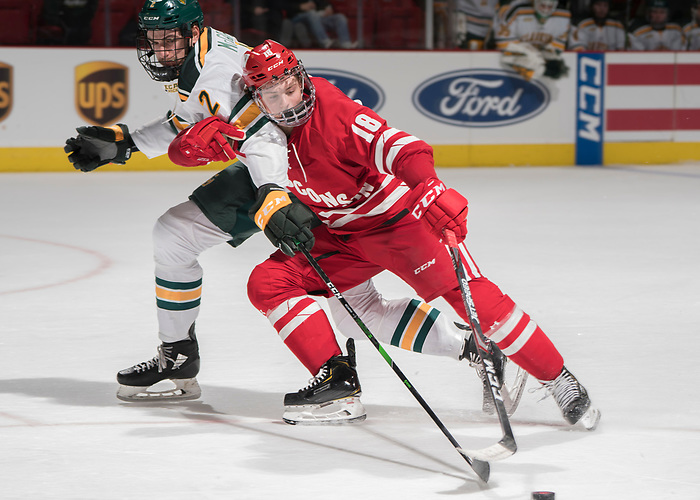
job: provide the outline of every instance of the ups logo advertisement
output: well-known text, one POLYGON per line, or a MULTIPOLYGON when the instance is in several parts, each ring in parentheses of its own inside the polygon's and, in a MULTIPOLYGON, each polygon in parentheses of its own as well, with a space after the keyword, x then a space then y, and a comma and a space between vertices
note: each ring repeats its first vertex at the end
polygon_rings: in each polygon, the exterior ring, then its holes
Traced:
POLYGON ((122 117, 126 111, 128 103, 128 67, 116 63, 101 61, 94 61, 77 66, 75 72, 75 86, 76 106, 79 114, 87 121, 95 125, 103 126, 114 123, 122 117))
POLYGON ((0 122, 8 117, 12 108, 13 98, 12 71, 12 66, 0 63, 0 122))

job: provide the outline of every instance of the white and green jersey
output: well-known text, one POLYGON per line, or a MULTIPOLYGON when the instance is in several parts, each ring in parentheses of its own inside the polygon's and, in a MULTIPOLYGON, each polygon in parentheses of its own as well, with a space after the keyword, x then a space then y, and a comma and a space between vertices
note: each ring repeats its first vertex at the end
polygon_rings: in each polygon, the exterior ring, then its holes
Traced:
POLYGON ((494 16, 498 7, 498 0, 459 0, 457 3, 457 9, 458 23, 464 23, 464 34, 469 33, 480 38, 485 38, 491 28, 494 16))
POLYGON ((684 48, 687 50, 695 51, 700 50, 700 25, 697 21, 693 21, 683 26, 683 32, 686 44, 684 48))
POLYGON ((651 25, 647 24, 643 25, 629 33, 629 50, 640 51, 660 51, 667 50, 676 51, 684 49, 684 42, 683 33, 680 25, 673 23, 666 23, 664 29, 654 29, 651 25))
POLYGON ((255 186, 272 182, 280 186, 287 186, 287 168, 286 135, 263 115, 249 96, 244 92, 242 78, 244 53, 250 48, 231 35, 206 27, 202 31, 198 40, 183 64, 178 82, 178 101, 166 117, 157 119, 133 131, 131 135, 136 146, 149 158, 166 154, 170 143, 180 131, 192 124, 211 116, 216 116, 228 122, 236 124, 246 131, 246 140, 240 143, 240 150, 255 186))
POLYGON ((507 6, 501 9, 494 19, 493 31, 497 49, 502 50, 511 42, 527 42, 539 49, 560 52, 566 48, 570 29, 570 12, 563 9, 556 9, 552 15, 545 19, 541 18, 537 15, 533 6, 526 4, 519 4, 515 7, 507 6))
POLYGON ((571 50, 584 51, 613 51, 625 49, 625 30, 622 23, 613 19, 607 18, 602 25, 597 24, 594 18, 587 18, 580 22, 577 26, 572 29, 568 48, 571 50))

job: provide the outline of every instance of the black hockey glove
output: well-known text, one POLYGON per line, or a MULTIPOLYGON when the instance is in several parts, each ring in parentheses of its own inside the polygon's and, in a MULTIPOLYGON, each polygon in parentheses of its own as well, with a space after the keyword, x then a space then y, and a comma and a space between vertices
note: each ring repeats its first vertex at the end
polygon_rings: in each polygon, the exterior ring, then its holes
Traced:
POLYGON ((286 255, 294 256, 298 245, 303 245, 308 251, 314 247, 315 239, 311 229, 320 223, 313 212, 302 203, 297 200, 292 201, 288 193, 278 186, 266 185, 259 189, 258 201, 250 210, 256 225, 261 228, 268 239, 286 255))
POLYGON ((545 61, 545 69, 543 75, 549 77, 553 79, 557 79, 568 76, 569 68, 567 67, 562 59, 550 59, 545 61))
POLYGON ((111 127, 85 126, 76 128, 79 136, 67 139, 64 151, 69 154, 68 159, 78 171, 88 172, 108 163, 123 164, 128 160, 133 152, 138 150, 133 141, 125 124, 118 124, 111 127))

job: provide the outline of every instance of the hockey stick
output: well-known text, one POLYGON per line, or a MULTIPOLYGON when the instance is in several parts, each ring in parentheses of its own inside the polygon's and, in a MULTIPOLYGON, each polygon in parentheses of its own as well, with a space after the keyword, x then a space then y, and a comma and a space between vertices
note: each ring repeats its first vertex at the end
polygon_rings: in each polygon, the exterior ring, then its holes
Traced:
POLYGON ((339 300, 346 310, 403 383, 432 419, 438 427, 451 443, 467 462, 477 475, 484 483, 488 482, 490 471, 490 464, 484 460, 473 458, 463 450, 459 444, 430 407, 391 358, 344 297, 334 285, 315 259, 303 245, 297 245, 297 249, 302 252, 310 264, 315 270, 335 297, 339 300))
POLYGON ((490 386, 497 414, 503 434, 502 439, 497 443, 485 449, 467 452, 482 460, 499 460, 509 457, 518 450, 501 393, 499 380, 494 368, 493 353, 490 341, 484 335, 479 321, 471 294, 463 262, 457 246, 458 244, 454 232, 448 229, 444 229, 444 233, 458 281, 468 318, 471 325, 484 371, 490 386))

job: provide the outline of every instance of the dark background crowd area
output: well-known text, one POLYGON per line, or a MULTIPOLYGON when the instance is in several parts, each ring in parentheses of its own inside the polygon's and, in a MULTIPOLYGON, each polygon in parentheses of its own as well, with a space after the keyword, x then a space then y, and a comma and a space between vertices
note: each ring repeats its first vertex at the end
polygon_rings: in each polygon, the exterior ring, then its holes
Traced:
MULTIPOLYGON (((133 47, 137 26, 136 15, 143 5, 143 0, 0 0, 0 46, 50 46, 133 47)), ((425 23, 425 2, 420 0, 333 0, 325 3, 330 4, 334 12, 345 15, 352 39, 357 41, 354 48, 394 50, 405 49, 414 50, 426 48, 425 23), (361 18, 362 31, 358 33, 358 23, 361 18)), ((255 45, 267 38, 278 39, 280 23, 288 17, 296 2, 280 0, 199 0, 205 16, 205 25, 236 35, 244 43, 255 45), (254 7, 268 9, 267 27, 254 19, 254 7)), ((431 48, 444 49, 455 48, 449 37, 449 21, 456 1, 434 1, 434 42, 431 48)), ((611 0, 611 15, 627 25, 644 16, 644 0, 611 0)), ((570 9, 574 24, 589 15, 590 0, 560 0, 560 7, 570 9)), ((682 24, 689 20, 691 0, 669 0, 670 19, 682 24)), ((291 48, 301 48, 293 38, 289 44, 291 48)))

